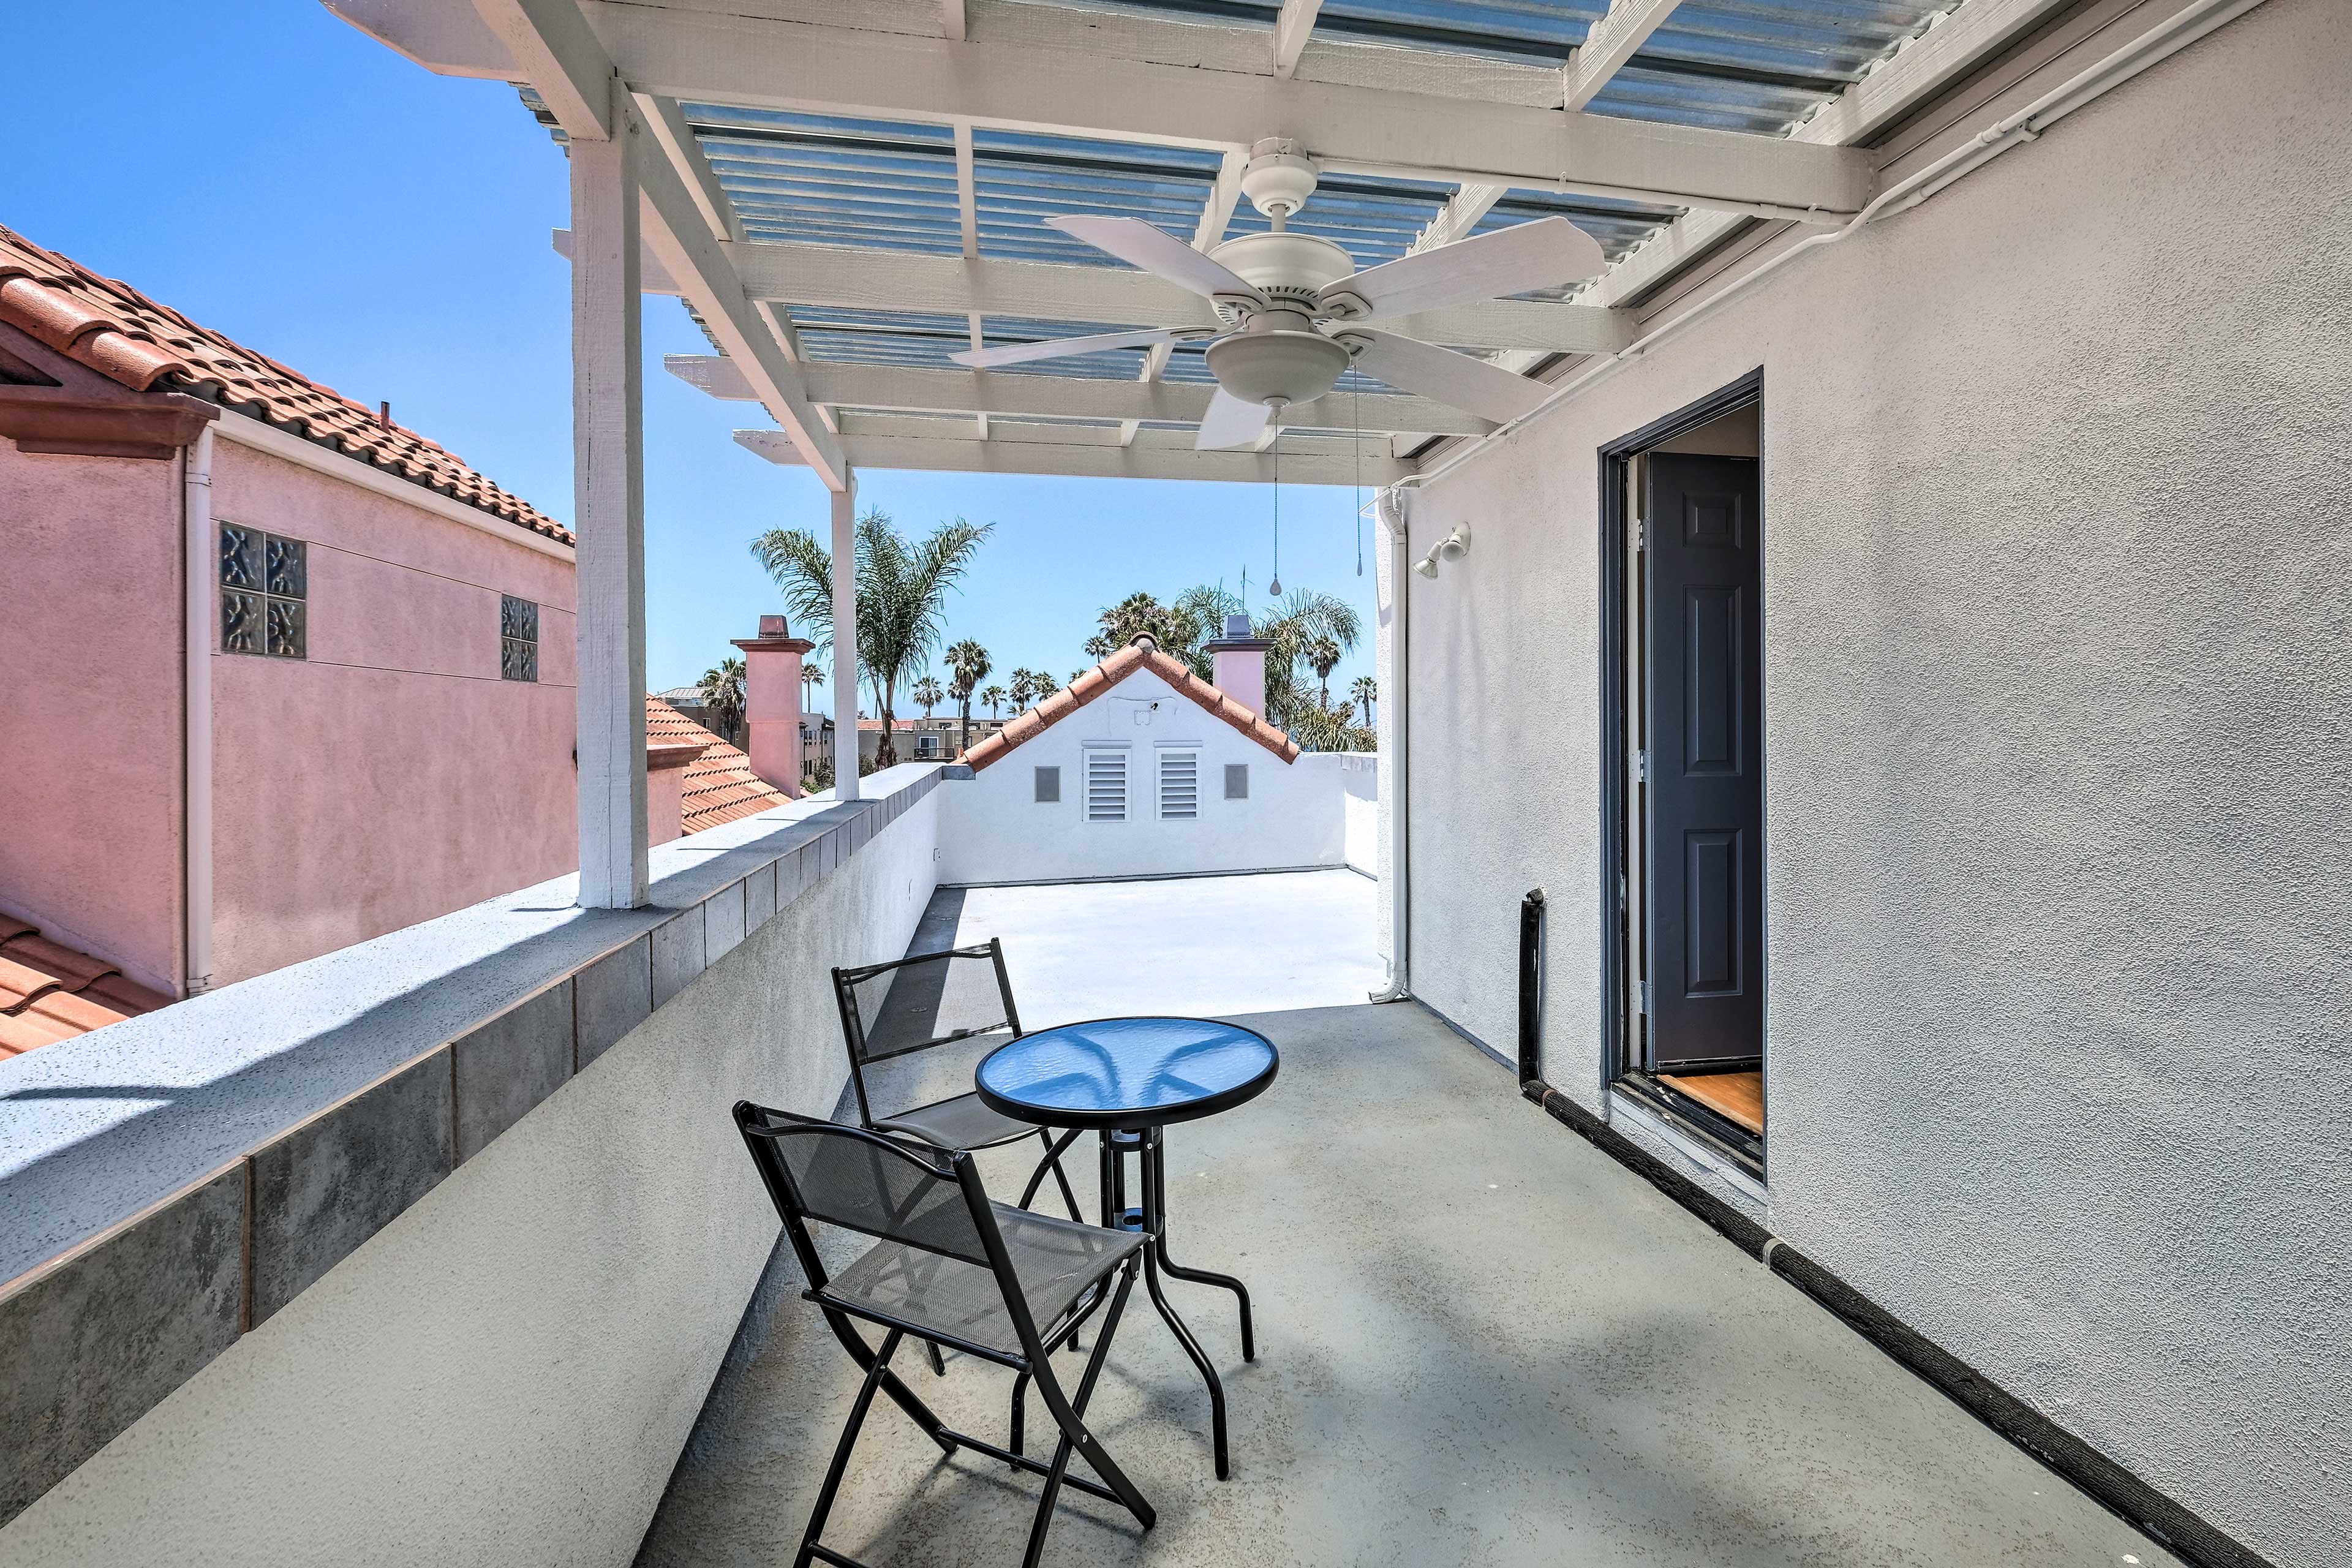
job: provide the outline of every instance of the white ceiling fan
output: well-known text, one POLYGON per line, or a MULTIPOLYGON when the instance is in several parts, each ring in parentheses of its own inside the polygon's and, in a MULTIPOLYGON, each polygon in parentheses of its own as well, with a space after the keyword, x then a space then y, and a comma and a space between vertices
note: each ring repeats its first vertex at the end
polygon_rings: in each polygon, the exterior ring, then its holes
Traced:
POLYGON ((982 369, 1168 342, 1209 340, 1204 357, 1219 384, 1195 439, 1197 449, 1226 449, 1255 444, 1282 408, 1322 397, 1351 364, 1381 382, 1500 423, 1530 412, 1548 389, 1542 384, 1472 356, 1358 323, 1553 287, 1598 275, 1606 264, 1597 242, 1564 218, 1549 217, 1452 243, 1358 271, 1341 246, 1286 227, 1315 190, 1318 172, 1293 142, 1257 142, 1241 182, 1243 192, 1271 224, 1270 231, 1229 238, 1206 253, 1140 219, 1099 216, 1048 216, 1047 225, 1213 301, 1225 325, 1113 332, 954 353, 956 363, 982 369))

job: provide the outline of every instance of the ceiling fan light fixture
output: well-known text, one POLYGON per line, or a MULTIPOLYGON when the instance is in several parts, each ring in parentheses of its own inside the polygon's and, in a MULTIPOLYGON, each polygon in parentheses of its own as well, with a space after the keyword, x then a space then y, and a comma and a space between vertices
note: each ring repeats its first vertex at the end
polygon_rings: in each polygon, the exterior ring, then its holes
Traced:
POLYGON ((1235 398, 1276 408, 1312 402, 1328 393, 1351 362, 1345 348, 1315 331, 1276 330, 1242 332, 1213 342, 1204 353, 1208 367, 1219 384, 1235 398))

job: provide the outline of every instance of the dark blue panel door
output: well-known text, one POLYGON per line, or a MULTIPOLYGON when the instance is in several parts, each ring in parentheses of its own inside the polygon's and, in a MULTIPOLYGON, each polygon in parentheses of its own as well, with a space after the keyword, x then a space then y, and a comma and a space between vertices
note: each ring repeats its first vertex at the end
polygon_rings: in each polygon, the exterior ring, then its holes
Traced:
POLYGON ((1647 1063, 1654 1072, 1754 1064, 1761 1058, 1763 943, 1759 465, 1750 458, 1652 454, 1646 524, 1650 1009, 1647 1063))

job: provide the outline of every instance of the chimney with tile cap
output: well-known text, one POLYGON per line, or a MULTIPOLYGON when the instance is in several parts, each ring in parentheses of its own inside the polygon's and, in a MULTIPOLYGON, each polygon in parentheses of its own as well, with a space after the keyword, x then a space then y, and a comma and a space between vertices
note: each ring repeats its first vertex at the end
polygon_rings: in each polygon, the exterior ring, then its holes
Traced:
POLYGON ((801 739, 802 668, 803 657, 815 647, 811 640, 791 637, 784 615, 762 615, 757 637, 733 641, 746 656, 746 719, 749 734, 748 754, 753 773, 792 798, 802 795, 803 759, 801 739))
POLYGON ((1236 614, 1226 616, 1223 637, 1202 646, 1213 658, 1213 682, 1223 693, 1255 712, 1263 713, 1265 698, 1265 659, 1274 642, 1252 637, 1247 614, 1236 614))

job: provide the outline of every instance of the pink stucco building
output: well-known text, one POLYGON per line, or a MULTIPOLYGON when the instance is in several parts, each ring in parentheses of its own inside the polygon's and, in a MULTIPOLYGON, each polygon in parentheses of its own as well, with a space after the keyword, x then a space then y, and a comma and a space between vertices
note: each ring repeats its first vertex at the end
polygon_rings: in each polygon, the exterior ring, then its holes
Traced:
POLYGON ((361 941, 567 870, 574 864, 573 564, 570 532, 424 438, 143 297, 0 228, 0 520, 12 563, 0 584, 0 910, 168 995, 185 995, 361 941))

